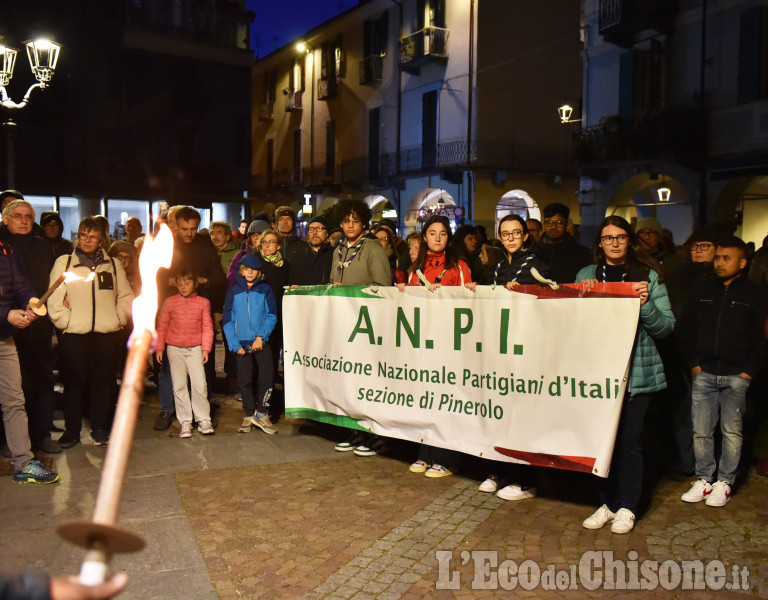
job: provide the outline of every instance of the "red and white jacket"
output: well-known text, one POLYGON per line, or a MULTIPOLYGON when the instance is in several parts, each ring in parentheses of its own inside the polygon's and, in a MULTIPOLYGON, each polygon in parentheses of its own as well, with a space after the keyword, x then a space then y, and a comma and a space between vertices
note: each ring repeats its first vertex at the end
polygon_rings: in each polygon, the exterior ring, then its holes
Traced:
POLYGON ((157 331, 156 351, 163 351, 166 345, 187 348, 202 346, 202 351, 211 352, 214 337, 210 301, 194 293, 187 297, 176 294, 165 299, 162 306, 158 320, 157 331))

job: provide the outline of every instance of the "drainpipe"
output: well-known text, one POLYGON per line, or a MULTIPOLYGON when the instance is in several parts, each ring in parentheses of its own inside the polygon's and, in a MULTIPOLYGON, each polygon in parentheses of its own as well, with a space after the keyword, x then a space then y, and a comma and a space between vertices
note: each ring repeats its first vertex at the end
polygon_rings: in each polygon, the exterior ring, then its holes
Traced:
POLYGON ((475 73, 474 63, 475 23, 475 0, 470 0, 469 44, 468 57, 468 90, 467 109, 468 113, 467 120, 467 220, 471 223, 475 222, 474 200, 475 182, 474 173, 472 169, 472 149, 473 129, 472 125, 473 113, 473 92, 475 85, 474 79, 475 73))
POLYGON ((707 166, 709 141, 707 128, 708 122, 705 111, 705 86, 706 64, 706 39, 707 17, 707 0, 702 0, 701 46, 700 51, 700 76, 699 103, 701 126, 701 130, 704 137, 702 147, 702 157, 700 169, 700 188, 698 221, 700 226, 704 226, 707 219, 707 166))

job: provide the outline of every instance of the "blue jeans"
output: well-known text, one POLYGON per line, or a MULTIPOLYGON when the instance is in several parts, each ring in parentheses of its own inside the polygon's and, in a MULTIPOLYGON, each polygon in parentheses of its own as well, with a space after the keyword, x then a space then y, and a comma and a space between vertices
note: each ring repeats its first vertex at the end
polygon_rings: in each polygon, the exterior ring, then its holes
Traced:
POLYGON ((743 419, 746 392, 751 381, 738 375, 722 376, 702 372, 693 376, 692 385, 692 415, 694 438, 693 437, 696 477, 712 482, 717 469, 717 480, 733 485, 741 455, 743 419), (722 448, 719 463, 716 464, 714 453, 714 431, 719 415, 722 435, 722 448))

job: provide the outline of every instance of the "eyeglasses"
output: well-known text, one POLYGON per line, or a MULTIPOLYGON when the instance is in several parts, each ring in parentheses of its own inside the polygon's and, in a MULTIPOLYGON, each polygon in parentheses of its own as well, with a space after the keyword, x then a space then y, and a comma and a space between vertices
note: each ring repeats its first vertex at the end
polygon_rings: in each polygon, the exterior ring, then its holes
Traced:
POLYGON ((271 240, 267 241, 263 241, 261 245, 263 246, 267 246, 278 245, 279 242, 276 240, 271 240))
POLYGON ((347 218, 341 221, 342 226, 343 225, 348 225, 359 224, 361 221, 357 219, 353 218, 347 218))
POLYGON ((518 239, 522 238, 524 234, 523 230, 514 230, 512 231, 505 231, 500 233, 500 238, 503 240, 507 240, 511 238, 518 239))
POLYGON ((326 228, 321 226, 316 226, 318 227, 310 227, 307 229, 308 233, 319 233, 325 230, 326 230, 326 228))
POLYGON ((84 241, 99 242, 101 238, 97 235, 90 235, 82 232, 78 234, 78 239, 84 241))
POLYGON ((707 251, 715 245, 711 243, 694 243, 692 244, 691 245, 691 250, 698 251, 707 251))
POLYGON ((561 228, 565 227, 566 223, 566 221, 562 220, 545 220, 542 224, 546 227, 552 227, 561 228))
POLYGON ((14 213, 9 216, 12 218, 16 221, 30 222, 34 222, 34 216, 32 215, 24 215, 16 213, 14 213))
POLYGON ((626 234, 618 234, 620 235, 613 236, 609 235, 601 236, 601 240, 602 244, 607 245, 613 245, 614 242, 616 242, 620 245, 624 245, 628 242, 629 236, 626 234))

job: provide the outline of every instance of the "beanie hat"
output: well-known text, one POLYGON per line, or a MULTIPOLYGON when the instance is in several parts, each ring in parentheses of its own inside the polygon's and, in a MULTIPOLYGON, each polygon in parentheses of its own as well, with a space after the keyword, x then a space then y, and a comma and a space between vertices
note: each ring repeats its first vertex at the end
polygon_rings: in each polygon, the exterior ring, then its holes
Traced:
POLYGON ((121 252, 125 252, 129 254, 134 258, 136 257, 136 247, 128 241, 114 241, 107 252, 110 257, 116 257, 121 252))
POLYGON ((636 232, 639 232, 644 229, 649 229, 655 231, 661 238, 662 234, 662 228, 660 222, 654 218, 651 217, 642 219, 637 223, 636 232))
POLYGON ((260 259, 254 254, 247 253, 240 260, 239 264, 247 268, 262 271, 262 265, 260 259))
POLYGON ((275 212, 275 220, 277 220, 282 216, 290 216, 292 220, 295 224, 296 220, 296 213, 291 207, 283 205, 277 208, 275 212))
POLYGON ((54 211, 45 211, 40 214, 39 223, 43 228, 48 222, 55 221, 63 230, 63 222, 58 212, 54 211))
POLYGON ((247 231, 247 235, 249 236, 255 233, 261 234, 266 230, 270 228, 270 224, 268 222, 261 220, 254 220, 249 226, 247 231))
POLYGON ((704 227, 693 231, 691 235, 688 240, 689 245, 691 243, 710 242, 716 244, 718 240, 718 237, 713 229, 709 227, 704 227))
POLYGON ((328 225, 329 225, 326 218, 321 215, 319 215, 309 220, 309 225, 313 224, 314 223, 319 223, 328 230, 328 225))

